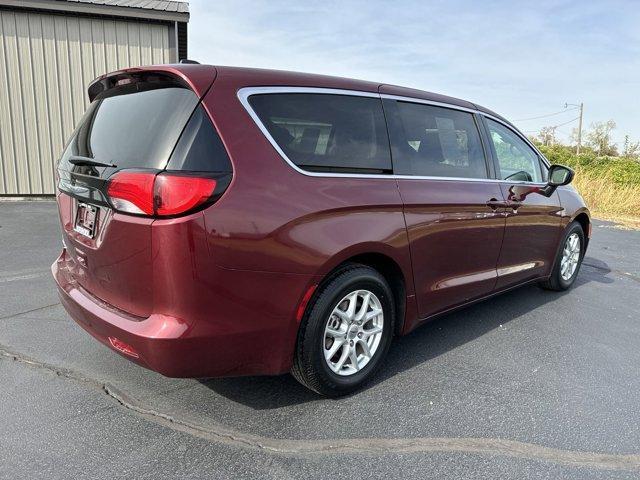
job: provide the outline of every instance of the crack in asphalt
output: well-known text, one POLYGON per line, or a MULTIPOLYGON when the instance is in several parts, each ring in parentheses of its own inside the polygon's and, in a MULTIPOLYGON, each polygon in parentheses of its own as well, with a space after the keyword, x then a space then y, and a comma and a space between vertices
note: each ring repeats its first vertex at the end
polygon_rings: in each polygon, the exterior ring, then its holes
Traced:
POLYGON ((38 273, 32 273, 10 276, 5 276, 7 277, 0 276, 0 283, 7 283, 17 281, 29 280, 46 276, 48 275, 48 272, 40 272, 38 273))
POLYGON ((615 454, 577 451, 559 449, 513 440, 494 438, 450 438, 442 437, 392 438, 358 438, 311 440, 278 439, 245 433, 219 425, 208 427, 203 427, 189 421, 177 418, 171 414, 150 408, 112 385, 86 376, 76 371, 27 357, 0 345, 0 359, 12 360, 31 367, 47 371, 59 377, 89 385, 105 393, 123 407, 153 422, 206 440, 237 447, 255 449, 274 454, 295 455, 324 454, 353 454, 376 455, 383 454, 444 452, 486 455, 497 455, 562 464, 575 467, 585 467, 608 470, 640 471, 640 454, 615 454))
POLYGON ((31 313, 47 309, 61 304, 57 302, 55 303, 27 310, 0 317, 0 320, 4 320, 9 319, 30 313, 31 313))

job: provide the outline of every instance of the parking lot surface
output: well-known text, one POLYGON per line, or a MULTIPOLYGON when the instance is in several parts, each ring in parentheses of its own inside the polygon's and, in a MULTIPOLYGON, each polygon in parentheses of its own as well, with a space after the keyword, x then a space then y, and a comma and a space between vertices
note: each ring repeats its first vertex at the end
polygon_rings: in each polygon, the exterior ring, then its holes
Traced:
POLYGON ((54 202, 4 202, 0 204, 0 426, 0 478, 301 478, 384 477, 399 478, 639 478, 640 470, 640 232, 616 229, 611 223, 596 222, 592 241, 574 289, 556 294, 530 285, 440 318, 395 341, 385 366, 366 390, 341 400, 325 400, 306 390, 290 376, 200 380, 167 378, 132 364, 91 338, 67 316, 59 303, 49 268, 62 247, 54 202))

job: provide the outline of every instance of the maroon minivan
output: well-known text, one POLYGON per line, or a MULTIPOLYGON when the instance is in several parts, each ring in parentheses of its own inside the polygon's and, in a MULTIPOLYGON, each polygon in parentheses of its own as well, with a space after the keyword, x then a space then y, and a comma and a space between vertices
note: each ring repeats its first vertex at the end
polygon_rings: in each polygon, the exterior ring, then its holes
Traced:
POLYGON ((306 386, 324 395, 343 395, 361 386, 382 365, 394 335, 403 335, 437 315, 532 281, 552 290, 565 290, 574 283, 591 233, 590 215, 579 194, 569 185, 574 173, 566 167, 552 165, 511 123, 487 109, 468 101, 396 86, 323 76, 265 70, 182 64, 129 69, 102 76, 89 85, 90 106, 66 147, 58 167, 58 202, 65 248, 52 267, 65 310, 89 333, 130 360, 173 378, 291 373, 306 386))

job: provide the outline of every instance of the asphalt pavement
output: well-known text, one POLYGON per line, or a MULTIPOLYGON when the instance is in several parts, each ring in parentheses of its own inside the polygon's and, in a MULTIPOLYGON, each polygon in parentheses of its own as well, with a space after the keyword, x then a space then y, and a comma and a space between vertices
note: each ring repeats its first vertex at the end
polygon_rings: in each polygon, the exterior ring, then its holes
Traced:
POLYGON ((395 342, 380 374, 364 391, 340 400, 323 399, 303 388, 291 376, 230 378, 206 380, 170 379, 138 367, 96 342, 69 318, 59 303, 49 268, 62 246, 54 202, 0 202, 0 478, 311 478, 515 478, 640 478, 640 231, 623 230, 610 223, 597 221, 585 262, 573 290, 564 293, 548 292, 533 286, 524 287, 438 319, 395 342))

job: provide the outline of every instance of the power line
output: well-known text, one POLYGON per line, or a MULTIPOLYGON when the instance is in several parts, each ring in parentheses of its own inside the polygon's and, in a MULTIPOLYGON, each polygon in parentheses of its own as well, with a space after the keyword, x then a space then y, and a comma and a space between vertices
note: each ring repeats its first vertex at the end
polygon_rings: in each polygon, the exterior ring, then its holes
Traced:
MULTIPOLYGON (((566 125, 575 121, 579 119, 581 117, 577 117, 573 119, 563 123, 557 125, 546 127, 552 129, 557 129, 555 128, 560 127, 566 125)), ((540 131, 539 129, 537 130, 533 130, 521 131, 524 133, 536 133, 540 131)))
MULTIPOLYGON (((578 120, 579 122, 577 129, 577 135, 576 154, 580 155, 580 151, 582 140, 582 128, 583 120, 584 104, 580 103, 579 105, 566 103, 564 110, 550 114, 526 119, 522 119, 519 121, 530 120, 548 117, 575 110, 580 110, 579 116, 570 120, 550 127, 553 137, 559 126, 560 127, 569 124, 578 120), (567 109, 570 106, 574 108, 567 109)), ((563 130, 559 130, 560 133, 567 135, 563 130)), ((524 133, 532 133, 535 131, 528 131, 524 133)))
POLYGON ((544 115, 539 116, 520 119, 513 120, 516 121, 525 121, 538 119, 545 118, 561 114, 575 110, 576 110, 580 107, 574 107, 576 108, 566 109, 560 111, 544 115))
MULTIPOLYGON (((558 131, 562 134, 567 135, 565 136, 570 136, 572 135, 568 133, 561 130, 557 130, 559 126, 560 127, 566 125, 580 119, 580 117, 577 117, 571 120, 557 125, 548 127, 549 128, 553 131, 553 135, 555 136, 555 132, 558 131)), ((539 130, 530 130, 526 131, 521 131, 526 134, 538 133, 541 131, 539 130)))
POLYGON ((566 125, 580 119, 580 116, 569 121, 556 125, 553 127, 551 128, 556 128, 561 126, 566 125))

